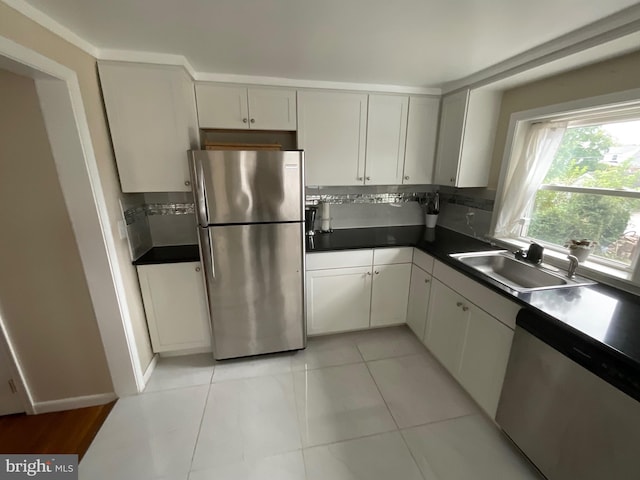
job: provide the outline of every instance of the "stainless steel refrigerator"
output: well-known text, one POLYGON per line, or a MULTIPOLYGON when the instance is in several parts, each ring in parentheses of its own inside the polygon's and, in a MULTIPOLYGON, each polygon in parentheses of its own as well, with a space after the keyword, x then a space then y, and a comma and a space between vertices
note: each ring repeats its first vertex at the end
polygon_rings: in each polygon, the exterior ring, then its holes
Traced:
POLYGON ((213 353, 217 360, 305 348, 306 342, 304 302, 304 153, 300 151, 189 151, 189 157, 198 224, 200 250, 205 276, 211 322, 213 353))

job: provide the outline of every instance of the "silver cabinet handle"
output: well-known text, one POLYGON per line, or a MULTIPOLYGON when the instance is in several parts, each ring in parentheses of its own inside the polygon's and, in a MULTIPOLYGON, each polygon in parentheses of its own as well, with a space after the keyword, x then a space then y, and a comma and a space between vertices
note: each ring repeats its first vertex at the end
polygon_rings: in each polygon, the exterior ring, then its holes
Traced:
POLYGON ((253 118, 251 118, 250 121, 251 124, 255 123, 255 119, 253 118))
POLYGON ((404 178, 405 180, 409 180, 411 178, 409 176, 405 176, 404 178))
POLYGON ((195 268, 196 273, 197 272, 200 272, 201 271, 201 267, 199 266, 195 268))
POLYGON ((184 183, 185 186, 190 186, 191 184, 192 183, 188 180, 187 179, 184 183))
POLYGON ((247 123, 248 121, 248 119, 247 118, 243 118, 242 121, 243 123, 247 123))
POLYGON ((465 306, 464 307, 463 305, 462 310, 465 312, 469 310, 469 307, 465 306))
POLYGON ((368 274, 367 275, 371 276, 372 274, 370 271, 366 273, 368 274))
POLYGON ((463 305, 463 303, 461 302, 457 302, 456 305, 458 307, 462 307, 463 305))
POLYGON ((375 271, 375 273, 377 276, 380 272, 379 271, 375 271))
POLYGON ((425 279, 424 282, 426 284, 427 284, 431 281, 429 279, 425 279))
POLYGON ((372 177, 368 176, 366 178, 367 181, 371 180, 371 178, 372 177))
POLYGON ((363 177, 357 177, 358 182, 359 181, 362 181, 363 179, 363 177))

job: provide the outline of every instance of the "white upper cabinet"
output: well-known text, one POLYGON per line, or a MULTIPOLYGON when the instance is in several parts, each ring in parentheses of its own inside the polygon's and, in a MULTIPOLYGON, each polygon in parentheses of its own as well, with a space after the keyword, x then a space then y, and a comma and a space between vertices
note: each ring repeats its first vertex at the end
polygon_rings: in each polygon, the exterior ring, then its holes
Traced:
POLYGON ((436 157, 435 184, 462 187, 487 187, 491 164, 496 125, 502 96, 501 92, 486 90, 471 90, 468 89, 443 97, 436 157))
POLYGON ((409 99, 405 96, 370 94, 368 100, 368 111, 365 174, 365 184, 372 185, 393 185, 402 183, 402 177, 405 153, 405 147, 409 99))
POLYGON ((298 146, 305 151, 306 184, 327 186, 336 185, 352 185, 363 184, 364 176, 367 112, 367 94, 326 91, 298 91, 298 146))
POLYGON ((432 184, 435 156, 440 98, 411 96, 409 100, 408 118, 406 136, 406 148, 404 160, 403 184, 432 184))
POLYGON ((288 89, 261 87, 244 87, 240 86, 199 83, 195 86, 198 111, 199 128, 275 130, 296 130, 297 125, 296 114, 296 90, 288 89))
POLYGON ((192 80, 181 67, 134 64, 130 63, 98 62, 100 80, 121 184, 122 192, 152 192, 191 191, 190 179, 186 151, 199 146, 198 131, 192 80))
POLYGON ((296 91, 289 89, 267 88, 248 88, 248 100, 250 121, 250 128, 261 130, 277 130, 296 131, 297 125, 296 91))

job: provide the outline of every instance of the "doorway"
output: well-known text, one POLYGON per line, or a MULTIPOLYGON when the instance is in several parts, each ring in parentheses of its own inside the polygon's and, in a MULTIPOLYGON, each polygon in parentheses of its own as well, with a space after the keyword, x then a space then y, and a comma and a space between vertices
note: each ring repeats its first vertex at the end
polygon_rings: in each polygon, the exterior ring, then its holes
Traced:
MULTIPOLYGON (((79 255, 79 263, 85 279, 90 305, 95 315, 94 328, 97 321, 100 338, 105 351, 107 368, 115 393, 119 396, 135 394, 144 388, 143 372, 139 364, 122 280, 104 196, 101 185, 77 76, 74 71, 8 39, 0 36, 0 68, 34 80, 55 165, 55 170, 79 255)), ((23 408, 28 413, 38 413, 99 404, 113 400, 115 394, 93 395, 80 395, 70 399, 40 402, 36 393, 45 380, 34 380, 26 371, 25 352, 21 351, 22 346, 6 327, 7 320, 0 310, 0 342, 5 342, 16 377, 14 381, 18 390, 23 390, 23 408)), ((40 231, 43 249, 47 246, 47 231, 40 231)), ((22 185, 24 194, 29 194, 28 185, 22 185)), ((18 209, 21 200, 18 196, 15 203, 18 209)), ((80 340, 71 338, 69 345, 80 340)), ((62 273, 58 281, 66 280, 62 273)), ((33 333, 35 338, 38 334, 37 328, 33 333)), ((43 203, 43 212, 48 207, 43 203)), ((75 379, 80 384, 84 379, 75 379)))

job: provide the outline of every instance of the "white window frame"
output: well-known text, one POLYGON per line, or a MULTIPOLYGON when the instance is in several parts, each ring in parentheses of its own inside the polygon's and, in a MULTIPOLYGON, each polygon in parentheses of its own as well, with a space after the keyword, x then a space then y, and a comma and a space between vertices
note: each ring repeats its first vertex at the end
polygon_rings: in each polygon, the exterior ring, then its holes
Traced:
MULTIPOLYGON (((525 248, 531 241, 527 238, 501 238, 494 235, 501 207, 500 203, 505 187, 504 182, 513 153, 521 147, 528 128, 533 123, 544 121, 572 121, 572 126, 578 125, 583 126, 601 123, 612 123, 617 120, 622 121, 631 117, 640 117, 640 88, 631 90, 571 101, 513 113, 510 118, 493 214, 492 218, 490 240, 507 248, 525 248)), ((578 267, 579 273, 599 281, 636 293, 640 293, 640 263, 637 249, 630 267, 614 261, 594 257, 578 267)), ((599 194, 640 198, 640 192, 633 192, 618 190, 544 185, 540 188, 562 191, 575 191, 579 193, 599 194)), ((545 261, 562 268, 567 268, 566 250, 561 249, 556 245, 546 244, 545 261)))

